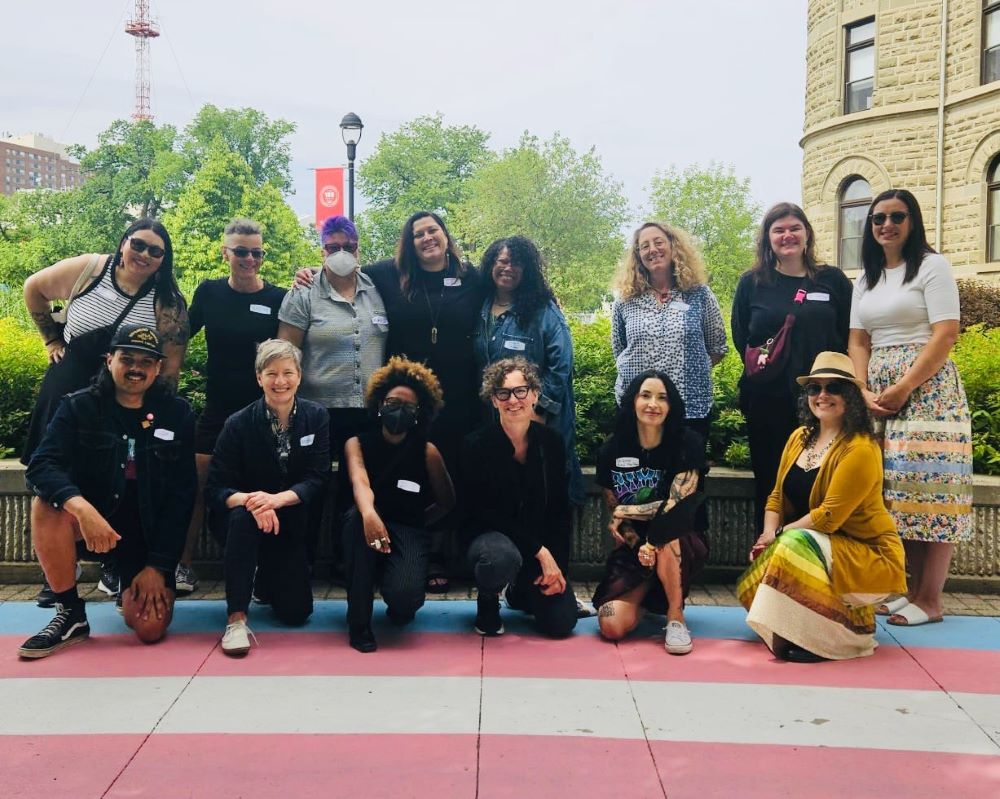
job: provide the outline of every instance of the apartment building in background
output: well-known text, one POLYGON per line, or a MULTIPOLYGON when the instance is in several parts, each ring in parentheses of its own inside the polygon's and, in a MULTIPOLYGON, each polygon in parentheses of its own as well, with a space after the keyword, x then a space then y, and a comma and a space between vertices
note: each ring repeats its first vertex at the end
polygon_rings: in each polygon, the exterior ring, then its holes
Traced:
POLYGON ((64 146, 40 134, 27 134, 0 139, 0 193, 10 195, 19 190, 36 189, 71 189, 80 186, 83 180, 78 163, 68 159, 64 146))

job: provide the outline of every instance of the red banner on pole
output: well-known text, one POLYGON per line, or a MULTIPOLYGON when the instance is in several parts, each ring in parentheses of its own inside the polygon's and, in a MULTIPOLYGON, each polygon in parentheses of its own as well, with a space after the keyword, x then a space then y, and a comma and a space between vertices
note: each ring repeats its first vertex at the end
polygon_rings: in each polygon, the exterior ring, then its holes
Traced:
POLYGON ((330 168, 316 168, 315 173, 315 214, 316 225, 319 230, 324 221, 333 216, 345 214, 344 191, 344 167, 332 167, 330 168))

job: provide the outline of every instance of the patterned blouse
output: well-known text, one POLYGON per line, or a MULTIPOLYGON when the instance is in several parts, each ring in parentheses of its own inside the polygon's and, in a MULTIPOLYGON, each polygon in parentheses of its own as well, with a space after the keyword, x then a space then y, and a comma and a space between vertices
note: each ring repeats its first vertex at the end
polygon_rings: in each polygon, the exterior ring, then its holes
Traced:
POLYGON ((665 372, 673 381, 685 402, 687 419, 701 419, 708 415, 713 403, 712 364, 711 357, 723 357, 728 349, 725 330, 718 301, 707 285, 700 285, 686 291, 676 291, 668 302, 661 303, 652 291, 612 305, 612 346, 618 372, 615 387, 616 402, 620 402, 626 388, 633 378, 645 370, 656 369, 665 372))
POLYGON ((278 460, 279 470, 282 476, 287 476, 290 451, 290 432, 294 424, 297 402, 293 401, 293 406, 289 415, 287 426, 282 427, 277 414, 265 403, 266 412, 275 440, 275 449, 278 460))

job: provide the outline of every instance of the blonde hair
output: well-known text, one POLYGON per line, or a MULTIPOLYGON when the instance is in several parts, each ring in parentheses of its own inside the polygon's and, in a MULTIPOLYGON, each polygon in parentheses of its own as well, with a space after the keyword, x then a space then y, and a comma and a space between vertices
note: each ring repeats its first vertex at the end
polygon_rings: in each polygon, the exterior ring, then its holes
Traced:
POLYGON ((255 370, 258 375, 264 371, 271 362, 282 359, 290 359, 294 361, 297 370, 301 375, 301 352, 298 347, 286 340, 280 339, 267 339, 257 345, 255 364, 255 370))
POLYGON ((642 265, 639 253, 639 236, 645 228, 654 227, 660 230, 668 239, 672 248, 671 271, 675 284, 680 290, 685 291, 708 282, 704 264, 698 248, 688 233, 680 228, 656 221, 646 221, 633 234, 631 244, 617 267, 614 283, 614 287, 623 301, 642 295, 651 289, 648 270, 642 265))

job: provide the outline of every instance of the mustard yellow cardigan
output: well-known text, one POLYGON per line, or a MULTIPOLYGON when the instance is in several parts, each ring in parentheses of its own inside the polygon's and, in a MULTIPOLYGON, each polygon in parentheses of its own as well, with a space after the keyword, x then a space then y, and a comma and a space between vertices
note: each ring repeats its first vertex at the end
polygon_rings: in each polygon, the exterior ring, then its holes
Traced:
MULTIPOLYGON (((811 529, 830 535, 833 554, 831 577, 833 591, 838 595, 904 593, 906 589, 903 548, 894 523, 883 502, 883 470, 881 449, 873 438, 860 434, 836 442, 828 452, 820 467, 809 497, 811 529)), ((793 520, 793 511, 783 492, 784 479, 803 451, 802 434, 804 428, 799 428, 788 439, 781 458, 775 486, 767 501, 766 510, 778 513, 783 523, 793 520)))

